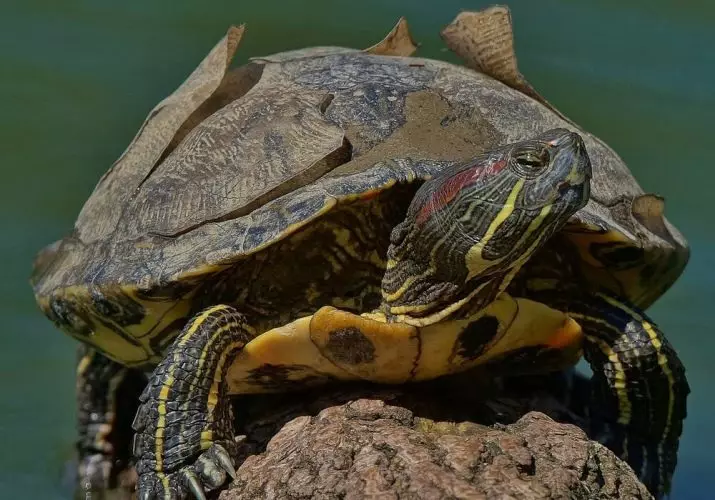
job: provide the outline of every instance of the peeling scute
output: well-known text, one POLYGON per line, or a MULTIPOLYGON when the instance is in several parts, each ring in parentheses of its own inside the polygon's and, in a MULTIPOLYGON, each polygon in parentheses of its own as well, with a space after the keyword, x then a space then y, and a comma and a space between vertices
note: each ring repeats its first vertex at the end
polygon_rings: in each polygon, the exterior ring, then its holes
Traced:
POLYGON ((225 220, 245 215, 267 202, 315 180, 350 158, 350 147, 341 128, 326 120, 321 111, 331 94, 321 91, 289 92, 279 85, 266 86, 260 83, 241 98, 218 110, 193 129, 162 164, 158 165, 136 194, 124 217, 122 236, 131 239, 147 233, 165 236, 177 236, 208 222, 225 220))
MULTIPOLYGON (((503 124, 500 128, 514 132, 506 138, 506 142, 521 140, 550 128, 564 127, 582 134, 594 168, 594 176, 592 180, 592 197, 602 203, 613 197, 614 186, 624 195, 633 196, 641 195, 642 191, 620 157, 605 143, 580 127, 557 109, 535 90, 519 70, 514 47, 513 27, 509 9, 504 6, 495 6, 476 12, 461 12, 440 34, 449 48, 463 60, 469 68, 489 76, 543 105, 548 110, 540 110, 519 99, 517 113, 510 113, 511 109, 497 104, 489 95, 483 95, 475 101, 476 105, 498 110, 493 119, 503 124)), ((482 90, 489 90, 492 85, 485 83, 480 86, 457 84, 451 70, 447 82, 461 94, 482 90)), ((508 92, 491 92, 498 100, 511 99, 508 92)))
POLYGON ((402 56, 406 57, 410 56, 417 50, 417 46, 410 33, 407 22, 404 17, 401 17, 393 29, 388 34, 385 38, 376 44, 364 50, 365 52, 376 55, 395 56, 402 56))
POLYGON ((238 46, 244 30, 243 26, 230 28, 227 34, 212 50, 201 63, 176 91, 158 104, 150 113, 133 141, 112 167, 100 180, 93 193, 84 206, 76 223, 77 236, 85 243, 90 243, 108 236, 115 230, 122 216, 120 207, 124 207, 134 191, 150 171, 183 123, 215 90, 220 84, 238 46))
POLYGON ((261 77, 264 65, 254 64, 248 64, 229 71, 225 76, 220 85, 208 99, 201 104, 187 119, 177 132, 171 142, 162 155, 159 164, 171 153, 186 136, 193 129, 213 113, 245 95, 248 91, 256 85, 261 77))
POLYGON ((468 67, 488 75, 504 83, 543 104, 563 118, 568 119, 537 92, 519 71, 514 49, 513 30, 509 8, 502 6, 496 6, 477 12, 461 12, 441 33, 442 38, 450 49, 463 59, 468 67))

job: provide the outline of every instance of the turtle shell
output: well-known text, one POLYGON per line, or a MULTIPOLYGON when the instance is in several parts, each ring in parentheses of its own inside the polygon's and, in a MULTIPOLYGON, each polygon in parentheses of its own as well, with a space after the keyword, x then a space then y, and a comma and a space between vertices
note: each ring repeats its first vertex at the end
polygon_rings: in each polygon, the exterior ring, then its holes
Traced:
MULTIPOLYGON (((483 67, 465 67, 435 60, 408 57, 414 48, 403 20, 383 42, 365 51, 328 47, 314 48, 257 58, 236 69, 227 69, 244 29, 233 27, 185 82, 151 112, 130 146, 100 181, 80 213, 72 234, 39 254, 32 280, 38 303, 56 323, 84 341, 98 345, 107 355, 132 366, 154 361, 191 313, 211 299, 216 275, 237 274, 248 280, 270 248, 278 257, 277 243, 314 225, 339 207, 428 177, 446 162, 465 160, 498 145, 518 141, 556 127, 574 130, 583 136, 593 167, 591 202, 573 218, 569 227, 591 271, 589 279, 609 286, 641 306, 647 306, 677 278, 688 258, 685 241, 663 216, 661 201, 643 192, 622 160, 603 142, 571 123, 526 87, 497 74, 505 83, 489 75, 483 67), (416 172, 388 159, 410 158, 424 167, 416 172), (612 274, 613 262, 628 280, 612 274), (116 336, 97 335, 100 329, 112 330, 116 336)), ((409 193, 390 195, 383 198, 396 218, 409 202, 409 193)), ((371 251, 379 253, 390 235, 386 223, 371 251)), ((295 265, 309 267, 304 252, 283 255, 295 265)), ((355 224, 378 224, 383 212, 369 221, 357 219, 355 224)), ((284 287, 272 295, 276 300, 289 293, 284 287)), ((330 292, 338 299, 347 292, 338 287, 330 292)), ((443 35, 453 49, 454 44, 447 29, 443 35)), ((233 301, 247 301, 246 290, 233 301)), ((380 278, 379 264, 372 273, 380 278)), ((302 286, 311 287, 311 277, 302 286)), ((294 310, 288 317, 304 313, 294 310)))

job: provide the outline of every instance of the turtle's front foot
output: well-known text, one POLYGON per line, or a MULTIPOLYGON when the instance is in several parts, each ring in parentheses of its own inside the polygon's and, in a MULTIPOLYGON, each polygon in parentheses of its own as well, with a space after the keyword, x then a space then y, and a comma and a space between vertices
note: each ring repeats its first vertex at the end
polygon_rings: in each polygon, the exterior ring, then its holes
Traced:
POLYGON ((181 499, 186 498, 190 495, 200 500, 205 500, 205 491, 213 490, 223 485, 228 476, 235 478, 235 467, 232 455, 227 449, 235 449, 227 441, 222 444, 213 443, 209 449, 199 454, 193 462, 178 469, 173 472, 159 472, 155 470, 155 463, 150 460, 141 460, 137 470, 141 470, 137 486, 137 499, 142 500, 171 498, 172 499, 181 499))
POLYGON ((592 435, 628 462, 644 484, 657 499, 667 495, 676 466, 679 441, 687 411, 687 397, 690 391, 684 368, 676 352, 656 325, 640 311, 624 302, 603 294, 599 294, 588 303, 592 309, 589 314, 571 313, 582 325, 586 333, 585 354, 594 372, 592 380, 592 435))
POLYGON ((234 458, 236 453, 231 406, 227 396, 226 372, 234 357, 253 336, 253 330, 245 324, 243 316, 228 306, 216 306, 203 311, 192 319, 177 338, 166 357, 155 370, 146 389, 140 398, 141 404, 133 425, 136 432, 133 450, 137 463, 139 500, 160 499, 205 498, 204 492, 217 488, 223 484, 228 476, 235 476, 234 458))
POLYGON ((77 448, 79 457, 78 472, 78 494, 86 498, 92 497, 94 491, 100 495, 105 490, 119 486, 121 474, 129 468, 131 431, 131 420, 134 413, 136 399, 146 382, 144 375, 140 372, 132 370, 110 360, 95 350, 84 345, 80 347, 76 381, 77 397, 77 412, 79 437, 77 448))

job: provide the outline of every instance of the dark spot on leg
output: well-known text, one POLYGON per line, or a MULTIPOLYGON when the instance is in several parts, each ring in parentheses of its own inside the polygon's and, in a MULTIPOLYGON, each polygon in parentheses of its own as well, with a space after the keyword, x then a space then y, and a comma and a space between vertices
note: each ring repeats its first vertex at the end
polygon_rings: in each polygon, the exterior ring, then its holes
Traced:
POLYGON ((372 362, 375 358, 375 348, 371 341, 357 327, 346 327, 330 332, 326 348, 332 358, 337 361, 348 364, 359 364, 372 362))
POLYGON ((493 339, 497 335, 500 324, 496 317, 490 316, 483 316, 470 324, 460 335, 458 339, 457 350, 457 354, 462 357, 471 360, 478 358, 493 339))

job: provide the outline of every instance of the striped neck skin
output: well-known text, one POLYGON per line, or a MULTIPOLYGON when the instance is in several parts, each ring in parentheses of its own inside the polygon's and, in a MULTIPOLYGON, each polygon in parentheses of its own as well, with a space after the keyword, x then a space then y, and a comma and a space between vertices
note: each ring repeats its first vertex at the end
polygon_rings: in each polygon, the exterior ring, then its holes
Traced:
POLYGON ((504 290, 518 270, 535 251, 579 209, 587 202, 589 191, 590 163, 580 136, 564 130, 556 130, 531 140, 510 145, 482 155, 466 163, 448 168, 424 184, 415 195, 405 218, 392 232, 387 267, 383 281, 383 311, 390 320, 422 325, 434 323, 469 303, 471 310, 485 306, 504 290))

